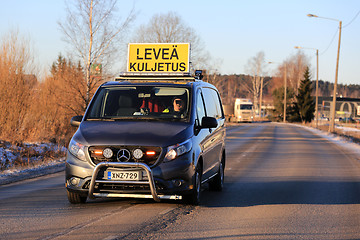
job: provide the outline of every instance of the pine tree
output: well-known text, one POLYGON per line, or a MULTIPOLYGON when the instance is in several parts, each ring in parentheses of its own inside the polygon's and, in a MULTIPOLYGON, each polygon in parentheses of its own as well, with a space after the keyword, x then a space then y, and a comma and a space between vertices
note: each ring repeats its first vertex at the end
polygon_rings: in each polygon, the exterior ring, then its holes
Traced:
POLYGON ((315 108, 315 104, 314 99, 311 95, 312 89, 310 77, 311 79, 311 77, 308 66, 304 73, 304 78, 305 79, 301 80, 300 86, 298 90, 298 94, 296 97, 296 101, 294 104, 294 110, 298 112, 300 118, 303 123, 310 122, 311 122, 314 117, 315 108))

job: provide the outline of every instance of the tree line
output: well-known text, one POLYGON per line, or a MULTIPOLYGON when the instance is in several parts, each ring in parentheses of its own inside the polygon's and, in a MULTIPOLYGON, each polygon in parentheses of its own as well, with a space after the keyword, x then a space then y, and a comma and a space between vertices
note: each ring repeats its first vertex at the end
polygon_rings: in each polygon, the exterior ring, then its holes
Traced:
MULTIPOLYGON (((251 83, 251 76, 244 74, 222 75, 221 74, 211 75, 206 74, 203 80, 211 83, 215 85, 219 90, 222 96, 223 104, 233 104, 236 98, 247 98, 252 99, 252 92, 247 88, 251 83)), ((277 77, 266 76, 264 77, 263 98, 263 102, 272 102, 274 97, 274 90, 283 86, 282 79, 278 79, 277 77)), ((360 98, 360 85, 352 84, 338 84, 337 88, 338 92, 337 96, 353 98, 360 98)), ((330 82, 322 80, 319 80, 318 84, 319 90, 319 96, 327 97, 331 97, 333 94, 333 90, 334 84, 330 82)), ((315 88, 316 80, 311 79, 311 95, 315 97, 315 88)), ((294 88, 289 88, 289 91, 294 91, 294 88)))
MULTIPOLYGON (((25 41, 19 37, 17 32, 13 32, 1 42, 0 55, 0 139, 11 141, 50 141, 60 143, 65 145, 75 130, 69 124, 70 118, 75 115, 83 115, 88 102, 87 94, 92 96, 99 84, 110 79, 103 74, 91 76, 91 90, 88 94, 86 75, 80 61, 76 62, 68 58, 59 55, 42 81, 38 81, 35 75, 27 75, 27 70, 32 68, 32 58, 25 41)), ((222 75, 218 73, 206 72, 203 80, 212 83, 218 88, 223 100, 223 104, 232 104, 236 98, 249 98, 253 100, 253 91, 251 90, 253 77, 247 74, 231 75, 222 75)), ((272 77, 267 76, 263 77, 263 102, 271 102, 277 110, 280 119, 283 108, 283 80, 280 75, 272 77)), ((344 97, 360 98, 360 85, 338 85, 338 94, 344 97)), ((331 96, 333 87, 332 83, 319 80, 319 96, 331 96)), ((296 99, 296 85, 289 84, 287 91, 290 107, 291 99, 296 99)), ((315 96, 315 81, 311 80, 311 95, 315 96)))
POLYGON ((27 71, 32 62, 26 53, 27 49, 26 45, 22 39, 15 33, 11 33, 7 41, 2 41, 0 51, 0 139, 13 142, 32 141, 55 142, 64 145, 74 131, 69 125, 69 120, 72 116, 83 114, 86 104, 86 93, 84 71, 80 64, 60 56, 53 64, 48 75, 44 77, 43 81, 38 81, 35 75, 28 74, 27 71))

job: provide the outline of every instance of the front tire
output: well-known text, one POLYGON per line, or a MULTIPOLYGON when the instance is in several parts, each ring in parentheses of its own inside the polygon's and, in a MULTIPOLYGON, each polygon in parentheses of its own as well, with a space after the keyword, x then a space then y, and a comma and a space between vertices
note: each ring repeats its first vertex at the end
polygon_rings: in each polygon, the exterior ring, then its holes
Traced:
POLYGON ((209 183, 209 189, 213 191, 222 191, 224 182, 224 167, 223 162, 220 162, 220 164, 219 169, 217 174, 209 183))
POLYGON ((67 190, 67 194, 68 200, 70 203, 75 204, 85 203, 87 199, 87 197, 74 192, 71 192, 67 190))
POLYGON ((194 205, 198 205, 200 202, 201 191, 202 171, 200 166, 199 165, 196 169, 194 176, 194 182, 193 186, 194 186, 190 194, 184 196, 184 200, 188 203, 194 205))

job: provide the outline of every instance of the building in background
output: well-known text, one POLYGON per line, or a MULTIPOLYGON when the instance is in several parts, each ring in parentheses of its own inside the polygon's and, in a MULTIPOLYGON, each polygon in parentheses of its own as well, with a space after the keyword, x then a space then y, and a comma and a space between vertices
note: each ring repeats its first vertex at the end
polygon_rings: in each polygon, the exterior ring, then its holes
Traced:
MULTIPOLYGON (((349 118, 356 119, 360 118, 360 98, 346 98, 338 97, 336 98, 336 102, 335 111, 336 109, 335 119, 345 118, 349 118)), ((319 119, 324 118, 330 118, 330 111, 332 103, 332 97, 320 97, 318 98, 318 102, 319 110, 318 108, 319 119)))

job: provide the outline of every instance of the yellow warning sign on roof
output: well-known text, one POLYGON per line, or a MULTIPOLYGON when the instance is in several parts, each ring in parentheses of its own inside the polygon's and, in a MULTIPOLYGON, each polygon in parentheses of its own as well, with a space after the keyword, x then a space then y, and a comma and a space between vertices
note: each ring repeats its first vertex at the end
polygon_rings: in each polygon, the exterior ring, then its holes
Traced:
POLYGON ((189 65, 190 57, 190 43, 130 43, 128 47, 128 57, 127 72, 146 72, 163 73, 178 72, 182 72, 186 73, 190 71, 189 65))

